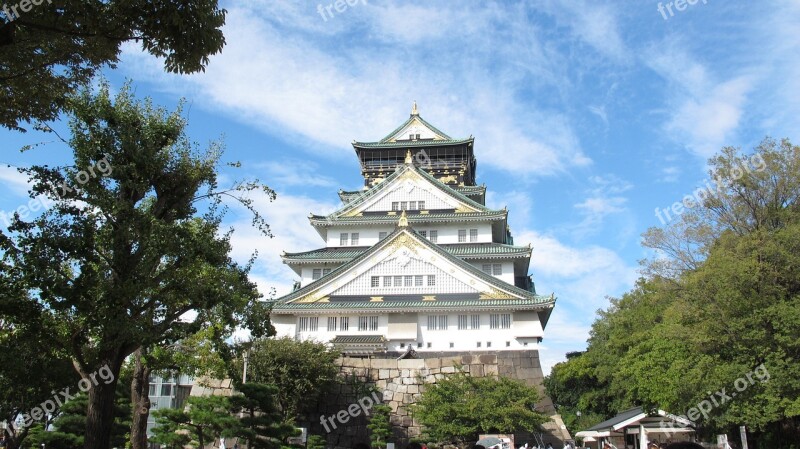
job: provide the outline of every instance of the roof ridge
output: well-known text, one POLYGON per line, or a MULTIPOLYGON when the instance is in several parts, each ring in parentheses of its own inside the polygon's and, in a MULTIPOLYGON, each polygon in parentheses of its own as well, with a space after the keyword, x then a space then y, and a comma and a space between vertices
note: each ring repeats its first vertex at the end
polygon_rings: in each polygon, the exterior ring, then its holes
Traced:
MULTIPOLYGON (((401 233, 408 232, 417 243, 427 247, 455 265, 488 284, 508 293, 522 298, 535 299, 546 296, 533 293, 505 282, 485 273, 474 266, 466 262, 425 238, 409 227, 398 227, 387 237, 352 259, 331 271, 328 275, 323 276, 319 279, 313 281, 305 286, 282 297, 277 299, 275 303, 285 303, 314 291, 337 274, 344 272, 389 244, 401 233)), ((551 295, 552 301, 555 302, 555 297, 551 295)))
POLYGON ((450 136, 440 130, 422 118, 419 114, 415 114, 412 112, 408 119, 396 128, 383 138, 376 143, 388 143, 390 138, 392 137, 409 124, 416 118, 426 126, 432 131, 440 136, 446 140, 453 140, 450 136))

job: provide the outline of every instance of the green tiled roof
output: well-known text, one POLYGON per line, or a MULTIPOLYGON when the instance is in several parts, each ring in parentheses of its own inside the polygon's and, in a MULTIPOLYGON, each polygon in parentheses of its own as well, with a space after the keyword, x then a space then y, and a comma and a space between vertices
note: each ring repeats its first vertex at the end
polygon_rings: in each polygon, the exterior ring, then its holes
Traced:
POLYGON ((445 139, 451 139, 450 137, 425 120, 418 114, 414 114, 412 110, 412 113, 409 118, 402 124, 395 129, 382 139, 381 138, 380 142, 386 142, 393 136, 405 127, 416 118, 423 124, 435 133, 441 137, 445 139))
MULTIPOLYGON (((378 194, 388 187, 392 181, 407 171, 411 169, 427 180, 444 193, 455 198, 461 202, 466 204, 480 211, 492 211, 489 208, 458 192, 451 187, 446 185, 424 170, 412 164, 400 164, 398 168, 383 181, 367 190, 355 195, 355 198, 348 202, 337 210, 327 216, 332 217, 345 213, 358 205, 378 194)), ((453 216, 448 216, 448 218, 453 218, 453 216)))
POLYGON ((365 149, 374 148, 389 148, 398 147, 402 148, 440 146, 445 146, 464 144, 473 142, 474 138, 470 137, 465 139, 421 140, 414 140, 390 142, 353 142, 352 144, 354 148, 361 148, 365 149))
MULTIPOLYGON (((397 227, 389 236, 351 260, 341 265, 328 274, 317 280, 313 281, 305 286, 288 294, 277 300, 276 308, 289 305, 289 301, 305 296, 362 261, 381 249, 401 233, 408 233, 422 245, 427 247, 455 265, 466 271, 480 280, 512 295, 520 297, 521 305, 538 304, 546 298, 542 304, 546 303, 555 304, 555 298, 538 295, 505 282, 485 273, 477 268, 453 255, 438 245, 422 237, 410 228, 404 227, 397 227)), ((482 300, 470 300, 468 304, 489 304, 482 300)), ((514 305, 514 303, 504 302, 509 300, 500 300, 503 305, 514 305)), ((417 307, 413 303, 407 307, 417 307)), ((373 304, 385 304, 377 301, 373 304)), ((310 304, 322 305, 317 302, 310 304)), ((410 301, 414 303, 425 301, 410 301)))
POLYGON ((475 309, 496 309, 511 306, 524 309, 542 309, 543 306, 548 307, 555 303, 555 299, 551 296, 536 295, 535 298, 515 299, 479 299, 448 301, 428 301, 418 300, 396 301, 370 301, 324 302, 302 303, 276 303, 273 307, 273 311, 280 313, 280 311, 323 310, 362 310, 423 309, 427 310, 462 309, 466 308, 475 309))
MULTIPOLYGON (((497 243, 474 243, 472 244, 460 244, 440 245, 440 247, 457 257, 462 258, 507 257, 530 257, 531 248, 497 243)), ((370 247, 327 247, 299 253, 286 253, 282 256, 284 260, 296 263, 301 262, 324 262, 328 261, 339 262, 344 262, 358 256, 370 247)))
POLYGON ((452 187, 454 190, 465 195, 484 194, 486 190, 486 185, 481 185, 479 186, 458 186, 452 187))
POLYGON ((329 342, 335 344, 378 344, 386 342, 386 338, 382 335, 338 335, 329 342))
MULTIPOLYGON (((409 223, 453 222, 454 220, 458 222, 469 221, 494 221, 507 219, 507 211, 502 210, 500 211, 495 211, 464 213, 442 213, 420 214, 411 214, 407 215, 409 223)), ((336 217, 316 215, 312 214, 308 217, 313 226, 340 225, 381 224, 396 224, 400 215, 370 215, 346 217, 336 217)))

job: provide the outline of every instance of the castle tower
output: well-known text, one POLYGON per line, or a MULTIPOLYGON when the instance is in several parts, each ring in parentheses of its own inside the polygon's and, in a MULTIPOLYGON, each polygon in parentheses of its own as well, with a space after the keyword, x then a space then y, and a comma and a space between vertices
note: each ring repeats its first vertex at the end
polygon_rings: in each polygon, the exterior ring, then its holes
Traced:
POLYGON ((342 207, 328 215, 309 215, 310 222, 326 244, 312 251, 282 254, 283 261, 301 277, 294 291, 275 302, 271 319, 279 335, 328 342, 340 350, 345 357, 375 360, 456 358, 495 365, 480 372, 518 377, 538 386, 542 380, 537 350, 556 300, 553 295, 538 295, 528 273, 532 247, 515 245, 507 224, 507 209, 494 210, 485 205, 486 186, 474 183, 477 163, 473 151, 474 138, 453 139, 423 119, 414 105, 409 119, 378 142, 353 142, 364 180, 363 191, 339 191, 342 207))

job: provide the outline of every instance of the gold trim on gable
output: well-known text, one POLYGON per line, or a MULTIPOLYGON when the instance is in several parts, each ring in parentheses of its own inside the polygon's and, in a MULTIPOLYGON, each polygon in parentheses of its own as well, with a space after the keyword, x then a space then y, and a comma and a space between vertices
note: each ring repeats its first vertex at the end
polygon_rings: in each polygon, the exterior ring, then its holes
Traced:
POLYGON ((383 302, 383 297, 381 296, 373 296, 375 297, 370 297, 370 302, 383 302))
POLYGON ((488 292, 481 292, 479 299, 513 299, 510 295, 502 291, 492 287, 488 292))
POLYGON ((430 295, 432 296, 423 296, 423 301, 434 301, 436 300, 436 296, 434 295, 430 295))

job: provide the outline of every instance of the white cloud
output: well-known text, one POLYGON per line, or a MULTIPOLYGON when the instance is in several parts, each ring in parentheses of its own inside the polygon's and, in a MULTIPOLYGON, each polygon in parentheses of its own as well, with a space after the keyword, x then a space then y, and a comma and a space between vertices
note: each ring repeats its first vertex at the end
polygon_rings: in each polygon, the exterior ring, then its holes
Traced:
MULTIPOLYGON (((299 252, 325 246, 325 242, 308 222, 308 213, 325 214, 334 210, 337 204, 320 201, 303 196, 296 196, 278 192, 276 200, 270 203, 265 197, 256 198, 257 209, 261 212, 272 230, 273 238, 265 237, 250 225, 249 217, 245 217, 230 224, 236 229, 231 239, 232 247, 232 257, 239 261, 245 262, 254 251, 258 251, 259 257, 253 268, 251 277, 257 284, 261 293, 267 296, 273 287, 278 297, 290 292, 293 282, 300 278, 279 258, 282 252, 299 252)), ((240 214, 247 214, 239 210, 240 214)))
MULTIPOLYGON (((455 137, 465 137, 471 130, 482 129, 476 150, 483 164, 504 170, 540 176, 562 173, 573 167, 589 165, 591 161, 583 152, 568 117, 561 113, 524 103, 515 92, 528 83, 527 67, 551 67, 550 53, 536 46, 530 32, 511 11, 501 16, 492 8, 476 11, 454 8, 437 12, 443 21, 435 27, 416 27, 433 30, 449 40, 448 27, 460 30, 463 26, 489 30, 496 21, 510 16, 514 27, 529 31, 506 36, 492 34, 464 35, 479 61, 442 55, 431 55, 433 48, 405 49, 406 41, 377 45, 374 40, 353 40, 352 44, 330 49, 324 37, 297 14, 281 17, 280 24, 242 7, 230 8, 225 31, 227 44, 222 54, 214 56, 206 72, 179 78, 163 73, 158 62, 127 46, 126 61, 135 65, 139 74, 146 65, 150 79, 162 87, 191 97, 204 108, 213 109, 287 140, 301 139, 308 150, 327 157, 352 156, 352 150, 347 143, 353 140, 376 140, 405 120, 411 100, 419 100, 423 117, 455 137), (524 67, 501 73, 491 73, 474 67, 491 67, 498 56, 496 48, 524 60, 524 67), (301 31, 287 30, 285 20, 302 22, 301 31), (508 157, 508 149, 513 149, 515 157, 508 157), (498 39, 511 39, 502 46, 498 39), (423 56, 433 57, 431 64, 423 56)), ((399 29, 414 34, 402 14, 407 8, 412 12, 424 7, 370 6, 370 15, 353 9, 346 18, 361 26, 367 26, 381 37, 400 38, 399 29), (380 25, 402 18, 396 33, 380 25)), ((557 87, 557 77, 536 76, 535 80, 547 79, 557 87)))
POLYGON ((4 187, 5 191, 21 197, 26 196, 31 186, 28 181, 28 176, 18 172, 16 167, 5 165, 0 165, 0 182, 4 187))

